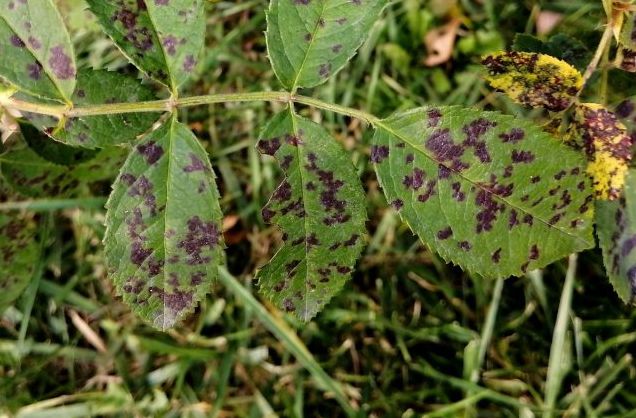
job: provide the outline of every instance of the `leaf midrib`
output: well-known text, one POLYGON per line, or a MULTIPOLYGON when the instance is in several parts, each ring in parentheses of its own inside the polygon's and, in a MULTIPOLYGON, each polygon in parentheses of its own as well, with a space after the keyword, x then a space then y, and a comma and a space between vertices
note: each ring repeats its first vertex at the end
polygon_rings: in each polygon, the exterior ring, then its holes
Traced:
POLYGON ((496 194, 472 180, 450 166, 434 157, 399 133, 386 125, 384 119, 375 123, 376 128, 382 128, 390 134, 398 138, 407 144, 416 151, 435 163, 443 166, 450 170, 455 175, 466 181, 473 186, 478 188, 491 196, 495 199, 507 205, 512 208, 521 212, 532 216, 543 224, 549 229, 553 229, 558 231, 564 235, 572 238, 585 244, 588 248, 593 245, 593 244, 556 226, 550 224, 544 219, 532 213, 527 210, 512 203, 506 199, 496 194))
MULTIPOLYGON (((310 52, 315 42, 316 35, 319 30, 320 26, 320 21, 325 13, 326 9, 326 5, 327 1, 322 1, 322 9, 319 15, 317 20, 313 31, 311 34, 311 39, 308 46, 304 56, 303 61, 297 71, 296 76, 291 88, 292 92, 295 92, 299 86, 298 84, 300 77, 304 70, 305 65, 310 54, 310 52)), ((279 26, 280 29, 280 23, 279 26)))
MULTIPOLYGON (((306 207, 305 180, 303 174, 303 167, 301 157, 300 146, 295 147, 301 186, 301 198, 303 203, 303 207, 306 207)), ((309 289, 308 285, 310 273, 310 269, 306 266, 306 271, 304 283, 305 291, 303 297, 305 307, 303 312, 305 317, 307 316, 308 308, 308 303, 309 289)), ((304 242, 305 254, 305 263, 309 265, 309 250, 307 238, 308 234, 307 215, 303 219, 303 230, 305 238, 304 242)), ((297 124, 296 115, 292 106, 289 109, 292 125, 292 130, 295 136, 299 133, 297 124)), ((299 269, 297 265, 295 269, 299 269)))
MULTIPOLYGON (((155 34, 158 41, 160 50, 161 50, 168 74, 170 85, 171 93, 176 96, 177 92, 177 85, 172 69, 168 60, 168 56, 166 52, 161 38, 159 34, 158 27, 154 19, 153 18, 153 14, 148 6, 148 0, 144 0, 147 9, 148 17, 152 25, 152 29, 155 34)), ((154 7, 154 5, 150 7, 154 7)))

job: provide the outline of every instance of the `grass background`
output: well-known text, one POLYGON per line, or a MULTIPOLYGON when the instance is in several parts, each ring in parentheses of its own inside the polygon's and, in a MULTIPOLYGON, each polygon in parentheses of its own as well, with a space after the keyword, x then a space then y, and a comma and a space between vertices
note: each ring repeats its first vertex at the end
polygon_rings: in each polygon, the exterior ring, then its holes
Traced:
MULTIPOLYGON (((311 323, 304 325, 282 315, 259 299, 272 312, 266 317, 251 295, 254 269, 268 261, 280 243, 280 232, 261 223, 260 210, 281 177, 274 161, 260 157, 254 147, 259 131, 277 108, 267 103, 218 105, 184 110, 181 115, 209 150, 217 173, 225 218, 228 269, 244 287, 223 280, 191 319, 169 333, 160 333, 140 322, 115 296, 103 265, 102 245, 104 213, 99 205, 48 212, 48 227, 42 231, 48 245, 39 273, 18 303, 4 312, 0 320, 0 416, 39 417, 131 416, 144 417, 341 417, 351 413, 324 386, 334 381, 359 416, 386 417, 436 416, 491 417, 575 416, 636 416, 636 373, 632 353, 636 347, 636 314, 618 299, 605 277, 599 250, 589 251, 526 276, 497 282, 471 276, 442 262, 412 235, 386 203, 367 160, 371 131, 356 120, 304 108, 300 112, 326 125, 350 153, 367 190, 370 242, 350 283, 311 323)), ((449 104, 494 109, 543 122, 542 115, 523 109, 489 90, 480 76, 479 56, 490 51, 509 48, 516 33, 534 34, 534 18, 541 9, 563 13, 563 21, 554 31, 575 36, 593 52, 599 40, 604 16, 600 0, 513 1, 487 0, 438 1, 404 0, 391 5, 369 35, 369 39, 344 71, 308 95, 382 115, 426 103, 449 104), (463 22, 452 60, 435 68, 425 67, 424 35, 444 22, 457 15, 463 22)), ((264 41, 266 0, 208 1, 206 46, 195 77, 186 87, 184 95, 280 89, 268 63, 264 41)), ((100 31, 80 0, 57 0, 72 33, 81 66, 136 72, 100 31)), ((594 78, 586 94, 590 100, 614 102, 636 91, 635 79, 615 70, 594 78)), ((96 196, 107 196, 110 188, 106 183, 96 196)))

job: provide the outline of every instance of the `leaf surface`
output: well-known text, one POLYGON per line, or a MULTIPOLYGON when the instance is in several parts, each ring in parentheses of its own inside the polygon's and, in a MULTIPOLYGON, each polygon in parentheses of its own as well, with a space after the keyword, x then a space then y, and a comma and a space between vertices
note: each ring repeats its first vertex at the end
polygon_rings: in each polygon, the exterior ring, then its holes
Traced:
POLYGON ((69 101, 75 86, 76 67, 73 49, 68 33, 58 12, 51 0, 2 0, 0 4, 0 60, 0 76, 23 91, 36 96, 64 101, 69 101))
POLYGON ((503 52, 487 56, 483 59, 482 63, 488 70, 487 79, 493 87, 504 92, 516 102, 533 107, 543 107, 552 111, 561 111, 569 107, 583 86, 583 78, 580 72, 567 63, 548 55, 543 54, 512 51, 514 52, 503 52))
POLYGON ((222 259, 223 249, 221 224, 222 218, 214 176, 207 154, 196 138, 186 126, 173 120, 148 135, 130 154, 119 175, 107 204, 106 233, 104 241, 108 269, 118 292, 135 313, 157 328, 165 330, 173 326, 191 312, 210 290, 218 272, 218 266, 222 259))
POLYGON ((598 201, 596 209, 597 234, 602 251, 606 272, 612 285, 619 296, 626 303, 631 302, 636 292, 636 174, 635 170, 629 170, 627 177, 624 194, 620 199, 613 201, 598 201))
POLYGON ((292 312, 304 321, 311 319, 342 287, 349 278, 353 267, 362 250, 366 233, 365 227, 366 215, 364 194, 355 169, 346 153, 323 127, 287 111, 276 116, 263 131, 258 146, 260 153, 275 156, 285 173, 285 179, 278 187, 262 212, 264 220, 278 225, 283 231, 284 246, 278 251, 271 261, 258 272, 260 291, 277 306, 287 312, 292 312))
POLYGON ((361 45, 386 4, 387 0, 271 0, 267 16, 268 27, 266 37, 270 60, 277 76, 283 85, 291 91, 301 88, 314 87, 324 82, 343 67, 350 60, 361 45))
POLYGON ((87 0, 91 11, 97 16, 98 20, 105 31, 128 58, 140 69, 151 77, 171 88, 173 92, 188 78, 195 68, 204 41, 205 21, 204 4, 203 0, 87 0))
MULTIPOLYGON (((37 222, 30 213, 22 213, 15 211, 0 213, 0 313, 17 299, 28 285, 33 276, 39 255, 39 245, 37 241, 37 222)), ((0 203, 16 200, 0 176, 0 203)))
POLYGON ((569 143, 584 150, 589 162, 587 169, 588 174, 592 177, 596 198, 604 200, 612 200, 617 198, 620 194, 624 184, 632 151, 632 140, 627 133, 627 129, 615 114, 601 105, 590 103, 584 103, 575 105, 575 114, 567 138, 569 143))
POLYGON ((371 158, 387 199, 420 238, 444 258, 471 272, 490 277, 502 277, 519 274, 548 264, 571 253, 592 247, 592 193, 589 180, 585 175, 585 160, 578 154, 529 123, 503 114, 453 107, 425 107, 394 115, 378 123, 372 146, 371 158))

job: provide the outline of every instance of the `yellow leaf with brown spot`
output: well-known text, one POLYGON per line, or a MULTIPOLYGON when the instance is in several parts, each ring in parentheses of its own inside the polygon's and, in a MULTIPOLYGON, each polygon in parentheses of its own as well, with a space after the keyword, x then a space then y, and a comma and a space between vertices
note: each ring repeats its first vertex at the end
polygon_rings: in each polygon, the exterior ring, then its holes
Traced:
POLYGON ((587 172, 592 177, 596 198, 602 200, 613 200, 619 197, 624 186, 626 174, 628 170, 628 164, 631 159, 631 151, 632 141, 624 124, 619 121, 616 115, 601 105, 593 103, 576 104, 574 117, 566 141, 573 146, 584 150, 588 158, 587 172))
POLYGON ((623 25, 619 40, 620 47, 618 52, 616 65, 625 71, 632 72, 636 72, 636 13, 632 13, 627 15, 625 24, 623 25))
POLYGON ((535 53, 510 51, 486 56, 481 63, 488 69, 487 79, 492 87, 504 92, 516 102, 533 107, 543 107, 552 111, 562 111, 569 107, 583 86, 583 78, 580 72, 569 64, 549 55, 535 53))

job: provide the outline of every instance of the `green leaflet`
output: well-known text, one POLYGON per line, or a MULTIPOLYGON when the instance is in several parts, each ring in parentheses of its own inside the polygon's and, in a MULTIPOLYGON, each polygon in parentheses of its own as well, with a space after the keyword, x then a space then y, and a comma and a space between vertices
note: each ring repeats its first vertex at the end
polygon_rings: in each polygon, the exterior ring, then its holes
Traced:
POLYGON ((322 83, 342 68, 353 56, 364 40, 367 34, 387 3, 387 0, 271 0, 267 16, 268 27, 266 37, 270 60, 277 76, 283 85, 293 92, 300 87, 313 87, 322 83))
POLYGON ((72 44, 63 22, 52 0, 1 0, 0 5, 0 53, 3 57, 0 61, 0 76, 23 91, 39 97, 54 99, 68 102, 75 85, 76 66, 72 44))
POLYGON ((260 270, 257 276, 261 293, 283 310, 294 313, 305 322, 311 319, 342 288, 363 248, 366 230, 365 196, 355 169, 346 153, 324 128, 306 119, 299 117, 289 110, 275 116, 262 133, 258 146, 260 153, 275 156, 286 174, 285 180, 279 185, 262 213, 265 221, 275 223, 282 229, 285 243, 269 263, 260 270))
POLYGON ((542 267, 568 254, 592 247, 592 192, 589 179, 585 175, 585 161, 579 153, 569 149, 530 123, 499 113, 450 107, 425 107, 394 115, 378 123, 373 143, 371 158, 387 199, 420 238, 448 260, 471 272, 490 277, 503 277, 542 267))
POLYGON ((79 182, 69 175, 71 168, 56 164, 42 158, 30 148, 25 146, 18 146, 0 156, 0 171, 12 189, 26 196, 32 197, 55 196, 69 197, 76 195, 79 182))
POLYGON ((612 285, 619 296, 626 303, 632 302, 636 289, 636 236, 636 172, 632 169, 628 173, 623 195, 619 200, 611 201, 597 201, 596 211, 597 234, 602 251, 606 271, 612 285))
POLYGON ((223 252, 221 223, 222 217, 214 175, 207 154, 190 130, 174 119, 150 134, 131 152, 119 175, 107 204, 106 233, 104 240, 107 265, 118 292, 133 311, 159 329, 168 329, 184 318, 205 297, 217 275, 223 252))
POLYGON ((567 63, 549 55, 525 52, 513 52, 502 52, 485 57, 481 63, 488 69, 487 79, 492 87, 503 91, 516 102, 533 107, 543 107, 552 111, 562 111, 569 107, 583 86, 583 78, 580 72, 567 63))
POLYGON ((82 148, 69 146, 53 140, 31 124, 20 123, 20 131, 29 147, 42 158, 55 164, 69 166, 78 164, 94 158, 98 151, 82 148))
MULTIPOLYGON (((10 212, 0 212, 0 313, 17 299, 30 282, 36 266, 40 247, 37 241, 37 222, 30 213, 10 212)), ((0 176, 0 204, 14 199, 0 176)))
POLYGON ((151 77, 170 87, 174 93, 193 71, 197 63, 197 59, 204 42, 205 21, 204 4, 203 0, 87 0, 91 11, 96 15, 102 27, 127 57, 140 69, 151 77))
MULTIPOLYGON (((138 136, 150 129, 152 125, 159 117, 161 113, 126 113, 122 114, 80 117, 65 120, 63 125, 51 133, 52 138, 70 145, 92 148, 116 145, 133 141, 138 136)), ((123 75, 118 73, 100 70, 81 70, 78 76, 77 89, 73 95, 72 99, 74 106, 87 106, 108 103, 131 103, 157 99, 151 89, 143 84, 135 77, 123 75)))
MULTIPOLYGON (((37 198, 52 196, 69 197, 75 197, 83 195, 90 195, 90 186, 94 183, 114 178, 124 159, 125 153, 124 148, 110 147, 93 154, 90 158, 73 163, 65 164, 64 158, 73 158, 77 150, 60 144, 55 149, 57 153, 53 155, 50 150, 45 153, 41 150, 36 151, 22 143, 11 148, 0 156, 0 170, 5 177, 8 185, 14 190, 26 196, 37 198)), ((30 130, 41 136, 40 132, 31 127, 30 130)), ((54 148, 49 146, 46 150, 54 148)))

